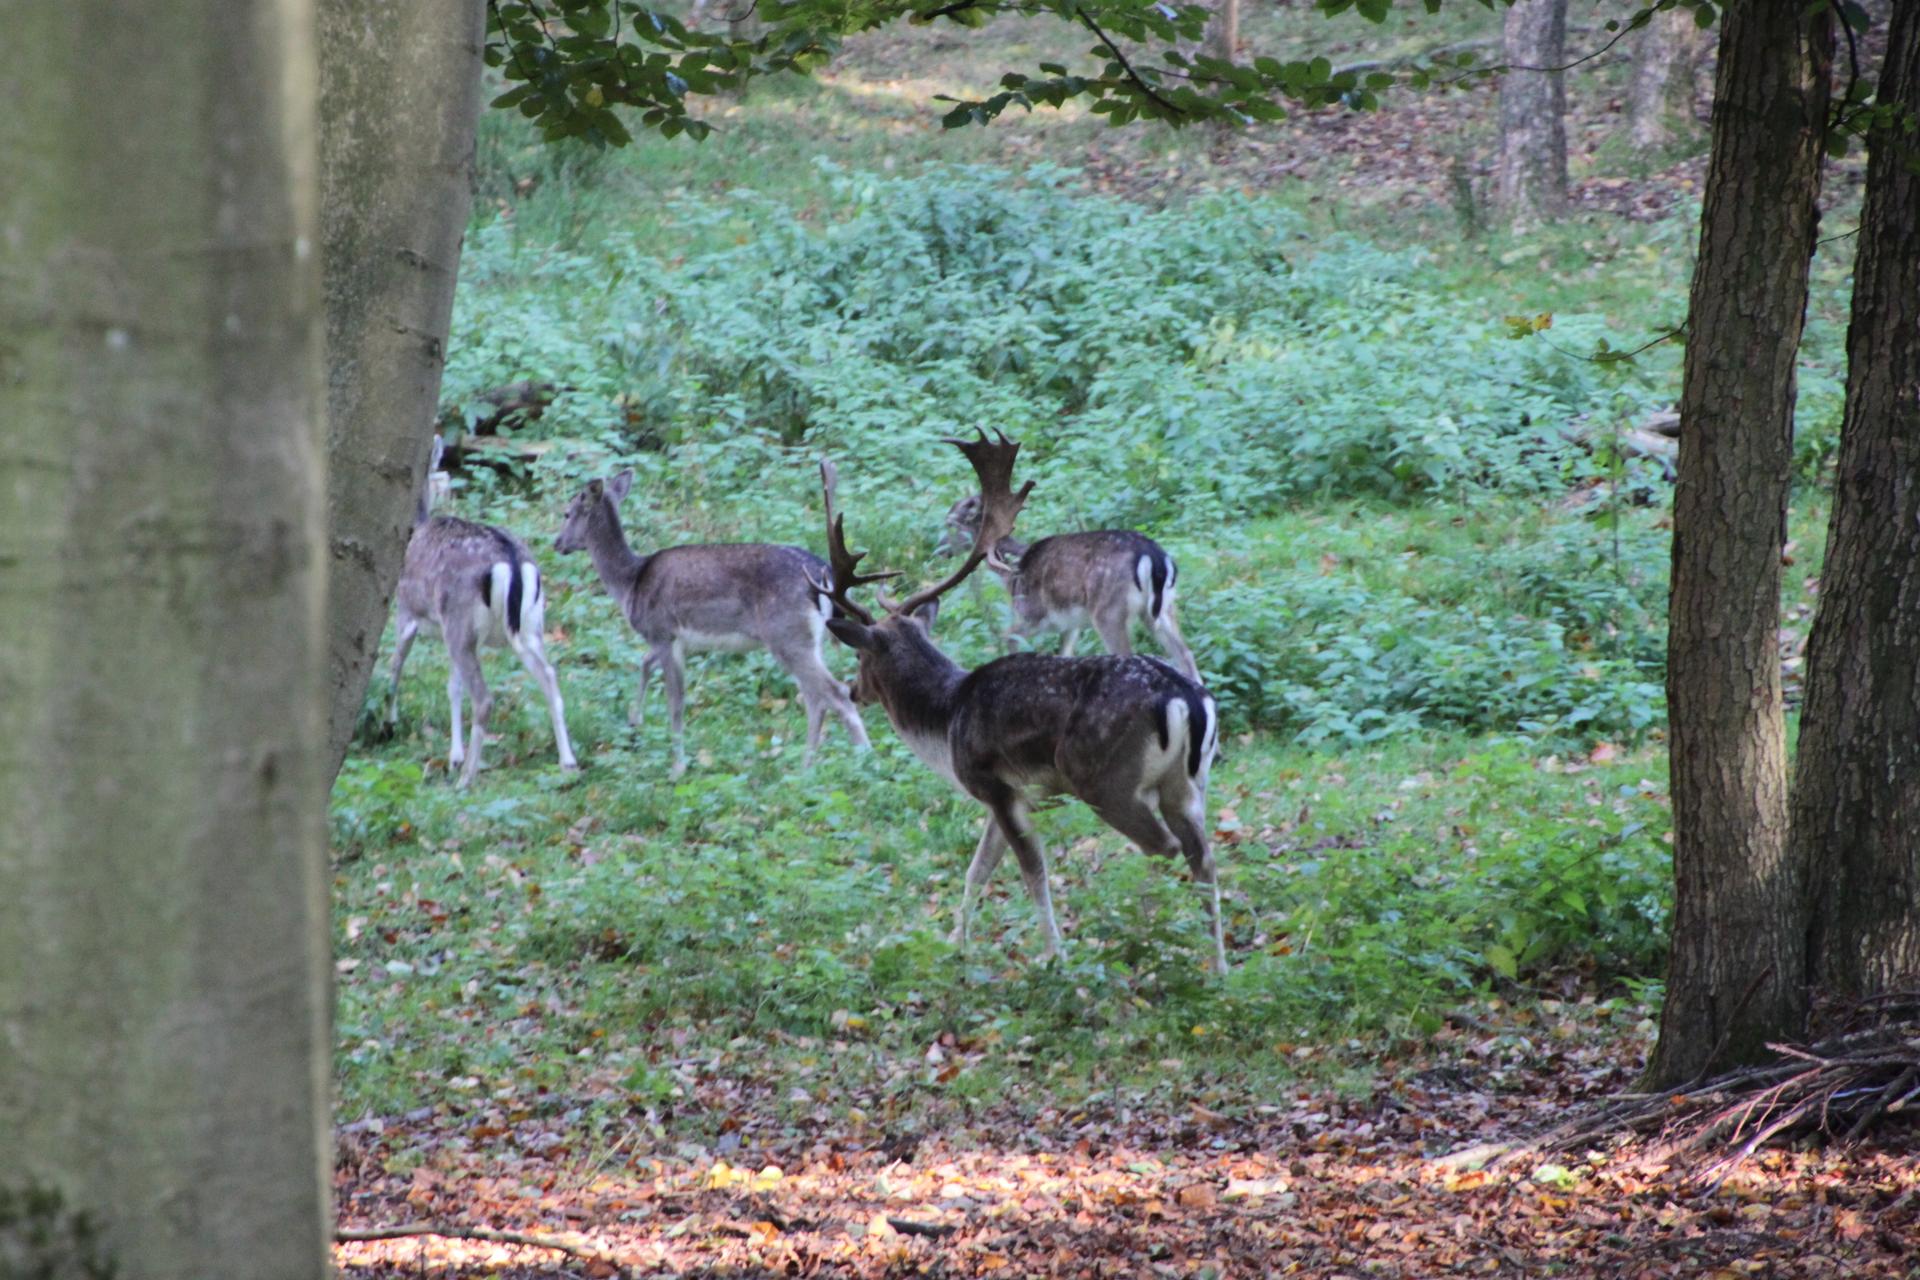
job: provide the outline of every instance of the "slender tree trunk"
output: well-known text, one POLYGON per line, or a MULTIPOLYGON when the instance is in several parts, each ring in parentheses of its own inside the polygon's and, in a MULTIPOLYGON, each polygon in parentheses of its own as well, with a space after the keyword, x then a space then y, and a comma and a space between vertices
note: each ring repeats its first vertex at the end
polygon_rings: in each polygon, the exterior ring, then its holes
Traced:
MULTIPOLYGON (((324 452, 315 169, 315 51, 311 0, 149 0, 135 21, 113 0, 10 5, 0 78, 10 89, 0 137, 0 549, 0 1150, 0 1189, 52 1188, 103 1228, 95 1256, 128 1280, 326 1275, 327 995, 323 753, 324 452)), ((70 1217, 36 1246, 29 1223, 0 1222, 0 1271, 88 1276, 70 1217)))
POLYGON ((1565 111, 1564 73, 1554 69, 1565 65, 1566 0, 1515 0, 1504 16, 1503 59, 1512 68, 1502 76, 1500 90, 1500 155, 1496 177, 1496 199, 1514 226, 1525 227, 1560 218, 1568 207, 1568 182, 1564 123, 1565 111))
POLYGON ((332 557, 329 605, 329 784, 341 765, 358 721, 398 575, 429 450, 445 355, 462 234, 469 212, 485 11, 483 0, 320 0, 322 229, 326 303, 330 483, 328 508, 332 557))
POLYGON ((1693 69, 1702 33, 1689 9, 1678 9, 1655 13, 1646 28, 1629 38, 1637 40, 1629 96, 1629 137, 1634 148, 1645 151, 1664 147, 1674 139, 1671 122, 1676 107, 1691 103, 1693 95, 1693 69))
POLYGON ((1807 16, 1802 0, 1740 0, 1724 10, 1700 251, 1692 286, 1674 522, 1668 678, 1676 890, 1666 1004, 1649 1076, 1663 1085, 1688 1080, 1709 1065, 1735 1065, 1763 1053, 1765 1040, 1798 1031, 1805 1013, 1802 877, 1788 855, 1784 724, 1778 646, 1780 569, 1790 471, 1795 372, 1816 225, 1831 49, 1829 15, 1807 16))
POLYGON ((1233 61, 1239 43, 1240 21, 1240 0, 1214 0, 1212 15, 1208 23, 1205 51, 1210 56, 1229 61, 1233 61))
MULTIPOLYGON (((1899 126, 1877 132, 1871 142, 1848 339, 1848 387, 1829 545, 1809 648, 1808 679, 1793 793, 1793 840, 1797 858, 1810 869, 1810 967, 1816 986, 1848 995, 1870 995, 1920 974, 1920 178, 1911 167, 1920 155, 1920 134, 1899 126)), ((1878 99, 1913 116, 1920 111, 1920 4, 1902 3, 1892 14, 1878 99)))

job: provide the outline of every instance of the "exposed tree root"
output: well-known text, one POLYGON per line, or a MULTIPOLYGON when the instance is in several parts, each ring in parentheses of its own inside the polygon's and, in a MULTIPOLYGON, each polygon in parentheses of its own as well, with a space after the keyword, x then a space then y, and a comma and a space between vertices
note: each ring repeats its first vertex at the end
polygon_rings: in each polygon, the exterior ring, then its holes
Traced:
POLYGON ((1715 1181, 1771 1140, 1816 1134, 1850 1145, 1876 1124, 1906 1111, 1920 1098, 1920 1021, 1906 1021, 1838 1035, 1809 1045, 1769 1044, 1779 1058, 1772 1062, 1736 1070, 1681 1090, 1621 1095, 1526 1144, 1525 1151, 1566 1152, 1627 1134, 1656 1136, 1652 1156, 1711 1151, 1724 1153, 1700 1175, 1715 1181))

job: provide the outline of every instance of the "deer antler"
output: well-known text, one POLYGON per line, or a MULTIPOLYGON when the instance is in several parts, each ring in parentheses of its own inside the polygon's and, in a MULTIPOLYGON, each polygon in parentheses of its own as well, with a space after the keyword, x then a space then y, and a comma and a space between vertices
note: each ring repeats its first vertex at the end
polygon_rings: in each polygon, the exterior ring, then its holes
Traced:
POLYGON ((857 572, 857 564, 867 553, 853 553, 848 549, 844 536, 844 517, 836 510, 837 470, 829 459, 822 457, 820 463, 825 511, 827 516, 829 561, 832 580, 830 585, 812 580, 812 585, 847 614, 868 625, 875 623, 874 615, 851 599, 848 593, 855 587, 880 582, 899 575, 896 571, 862 575, 857 572))
POLYGON ((889 612, 906 614, 936 599, 968 577, 1012 531, 1019 512, 1034 484, 1029 480, 1016 494, 1010 483, 1019 445, 996 430, 997 440, 990 440, 980 431, 974 441, 944 438, 964 452, 977 474, 981 498, 981 514, 973 548, 961 567, 938 585, 921 590, 898 605, 888 605, 889 612))

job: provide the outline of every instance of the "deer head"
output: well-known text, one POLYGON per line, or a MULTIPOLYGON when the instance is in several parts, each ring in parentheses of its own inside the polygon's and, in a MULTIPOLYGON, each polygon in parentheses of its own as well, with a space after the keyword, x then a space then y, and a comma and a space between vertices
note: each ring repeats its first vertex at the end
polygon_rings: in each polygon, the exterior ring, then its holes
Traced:
POLYGON ((561 529, 555 540, 555 549, 563 554, 586 550, 591 546, 591 533, 597 524, 604 527, 610 516, 617 526, 617 506, 630 492, 634 479, 633 469, 629 468, 606 480, 593 479, 577 493, 566 508, 561 529))

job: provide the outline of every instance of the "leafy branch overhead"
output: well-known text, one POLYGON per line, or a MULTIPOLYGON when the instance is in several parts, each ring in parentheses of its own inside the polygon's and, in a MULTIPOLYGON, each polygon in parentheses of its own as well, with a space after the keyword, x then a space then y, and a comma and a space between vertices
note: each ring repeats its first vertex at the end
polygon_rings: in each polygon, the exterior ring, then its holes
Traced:
MULTIPOLYGON (((643 128, 703 138, 712 128, 694 113, 693 99, 739 88, 753 77, 778 72, 809 73, 828 62, 845 37, 903 20, 916 25, 944 21, 976 28, 1001 15, 1050 16, 1083 29, 1094 40, 1082 69, 1051 62, 1001 76, 999 92, 979 100, 947 99, 946 126, 987 123, 1011 107, 1059 106, 1077 99, 1116 126, 1144 118, 1179 125, 1209 120, 1241 125, 1286 118, 1288 106, 1372 109, 1390 87, 1444 87, 1499 74, 1506 66, 1481 64, 1473 51, 1443 49, 1394 67, 1339 68, 1325 57, 1284 61, 1263 56, 1241 63, 1183 50, 1201 41, 1211 14, 1204 5, 1163 0, 723 0, 750 10, 762 29, 753 39, 696 30, 669 13, 632 0, 490 0, 486 58, 512 85, 492 103, 534 119, 549 139, 574 137, 599 145, 624 145, 631 137, 619 109, 638 110, 643 128)), ((1589 60, 1666 8, 1690 8, 1704 27, 1716 19, 1716 0, 1658 0, 1607 26, 1613 37, 1577 61, 1589 60)), ((1329 17, 1352 11, 1377 24, 1389 17, 1395 0, 1316 0, 1316 9, 1329 17)), ((1428 12, 1438 12, 1445 0, 1419 0, 1428 12)), ((1491 9, 1502 0, 1474 0, 1491 9)))

